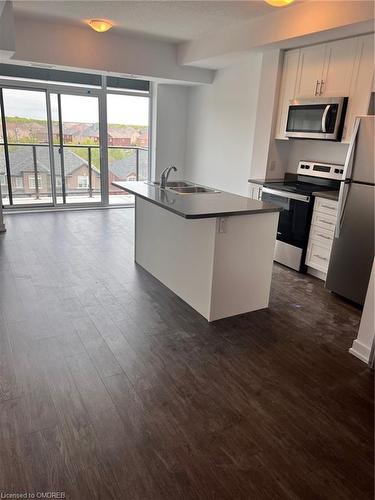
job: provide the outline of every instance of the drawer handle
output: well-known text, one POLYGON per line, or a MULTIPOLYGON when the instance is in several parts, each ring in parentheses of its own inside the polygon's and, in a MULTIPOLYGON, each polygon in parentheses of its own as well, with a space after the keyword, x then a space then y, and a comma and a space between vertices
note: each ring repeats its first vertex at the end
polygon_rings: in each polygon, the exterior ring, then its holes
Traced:
POLYGON ((334 223, 327 221, 323 219, 320 219, 320 221, 324 223, 332 226, 333 224, 334 226, 334 223))
POLYGON ((321 206, 325 208, 327 208, 331 210, 336 210, 336 207, 333 207, 328 205, 322 204, 321 206))
POLYGON ((333 239, 332 238, 322 234, 318 233, 317 232, 317 236, 318 236, 325 239, 329 240, 333 239))
POLYGON ((317 254, 312 255, 317 258, 322 260, 327 261, 328 259, 317 254))

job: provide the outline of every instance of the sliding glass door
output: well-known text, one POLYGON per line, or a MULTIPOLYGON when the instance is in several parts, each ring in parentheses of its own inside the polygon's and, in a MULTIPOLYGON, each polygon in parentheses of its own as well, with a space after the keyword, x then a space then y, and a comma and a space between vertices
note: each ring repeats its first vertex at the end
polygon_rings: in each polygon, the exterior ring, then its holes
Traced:
POLYGON ((3 204, 10 206, 20 206, 53 205, 51 173, 47 111, 47 96, 46 91, 5 88, 0 90, 0 109, 2 125, 2 132, 0 140, 1 153, 0 158, 0 175, 3 204))
POLYGON ((108 152, 108 191, 110 204, 134 204, 134 196, 115 186, 112 182, 147 180, 149 176, 149 98, 145 96, 140 96, 108 93, 107 98, 107 126, 108 136, 107 140, 108 152))
POLYGON ((99 108, 98 97, 83 95, 50 93, 53 143, 56 193, 56 205, 66 205, 88 203, 101 203, 101 176, 99 122, 99 108))

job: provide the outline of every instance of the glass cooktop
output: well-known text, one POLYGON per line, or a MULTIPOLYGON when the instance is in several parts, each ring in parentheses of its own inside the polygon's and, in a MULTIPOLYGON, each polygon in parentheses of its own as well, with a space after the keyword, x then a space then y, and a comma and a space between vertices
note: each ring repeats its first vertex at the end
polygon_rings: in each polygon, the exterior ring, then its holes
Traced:
POLYGON ((335 188, 331 186, 320 185, 311 183, 296 181, 283 181, 281 182, 268 182, 264 183, 264 187, 272 188, 276 190, 292 192, 298 193, 306 195, 311 195, 313 192, 327 190, 331 190, 335 188))

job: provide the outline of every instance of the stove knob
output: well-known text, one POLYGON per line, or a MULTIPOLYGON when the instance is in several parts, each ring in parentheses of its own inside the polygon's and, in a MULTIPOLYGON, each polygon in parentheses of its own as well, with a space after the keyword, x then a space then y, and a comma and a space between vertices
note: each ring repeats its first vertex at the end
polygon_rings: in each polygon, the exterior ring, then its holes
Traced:
POLYGON ((340 170, 336 168, 334 169, 334 173, 340 173, 340 170))
POLYGON ((306 170, 307 169, 310 169, 310 165, 305 165, 306 170))
POLYGON ((344 170, 342 169, 340 169, 340 173, 343 174, 344 170))
POLYGON ((301 169, 304 169, 305 167, 305 165, 301 165, 301 169))

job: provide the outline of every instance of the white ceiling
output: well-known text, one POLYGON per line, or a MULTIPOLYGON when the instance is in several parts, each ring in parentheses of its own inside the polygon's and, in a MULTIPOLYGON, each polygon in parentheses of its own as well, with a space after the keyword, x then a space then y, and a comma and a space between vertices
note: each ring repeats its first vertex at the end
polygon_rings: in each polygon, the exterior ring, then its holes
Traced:
POLYGON ((225 28, 248 21, 253 18, 273 12, 275 8, 267 4, 262 0, 251 1, 247 0, 238 1, 212 0, 201 1, 169 0, 161 1, 157 0, 119 1, 95 1, 91 0, 77 1, 63 1, 59 0, 47 1, 27 1, 13 1, 16 11, 40 17, 56 18, 67 21, 78 23, 94 18, 105 18, 114 22, 116 29, 176 42, 194 40, 209 34, 216 34, 225 28))

